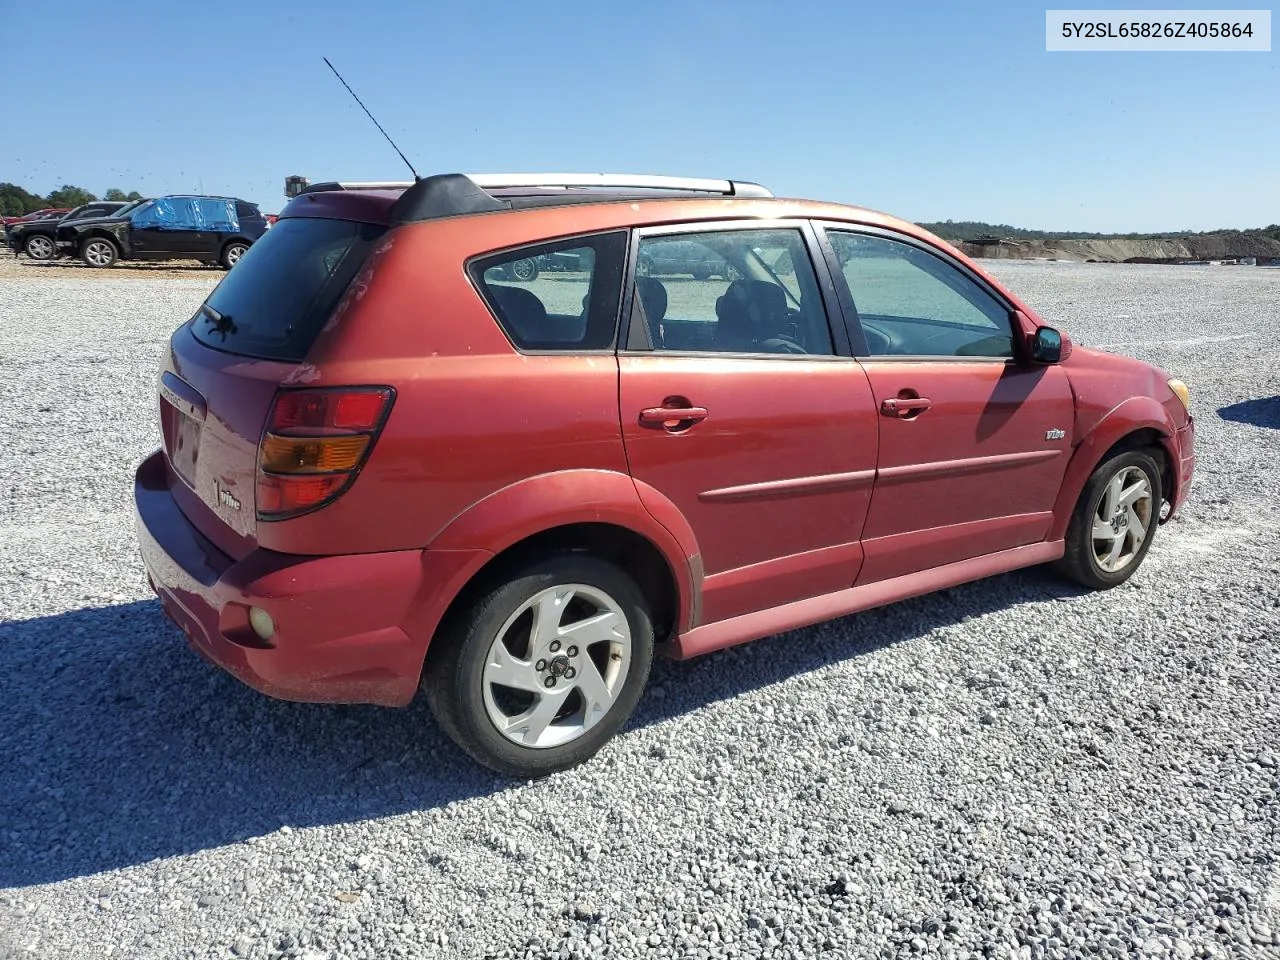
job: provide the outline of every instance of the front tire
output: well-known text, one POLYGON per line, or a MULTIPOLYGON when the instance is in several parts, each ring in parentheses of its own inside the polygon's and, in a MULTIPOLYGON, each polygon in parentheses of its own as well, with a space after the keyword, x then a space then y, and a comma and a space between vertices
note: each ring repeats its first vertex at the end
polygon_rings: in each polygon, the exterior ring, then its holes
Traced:
POLYGON ((652 659, 654 638, 651 615, 640 589, 628 575, 610 562, 585 554, 565 554, 526 564, 480 594, 467 608, 451 618, 434 641, 424 673, 423 688, 433 714, 443 730, 476 761, 502 774, 523 779, 543 777, 585 762, 620 730, 632 713, 646 683, 652 659))
POLYGON ((1163 496, 1160 467, 1150 453, 1142 450, 1132 450, 1117 454, 1098 466, 1086 484, 1068 527, 1064 557, 1058 563, 1059 571, 1088 588, 1108 589, 1126 581, 1140 566, 1154 539, 1163 496))
POLYGON ((52 238, 42 235, 35 235, 28 238, 24 245, 24 251, 29 258, 38 261, 49 261, 55 259, 57 255, 57 248, 52 238))
POLYGON ((536 261, 530 257, 514 261, 508 268, 513 279, 522 282, 531 282, 539 276, 540 270, 536 261))
POLYGON ((103 268, 112 266, 118 258, 119 252, 113 242, 101 237, 91 237, 82 244, 80 254, 81 259, 88 267, 103 268))

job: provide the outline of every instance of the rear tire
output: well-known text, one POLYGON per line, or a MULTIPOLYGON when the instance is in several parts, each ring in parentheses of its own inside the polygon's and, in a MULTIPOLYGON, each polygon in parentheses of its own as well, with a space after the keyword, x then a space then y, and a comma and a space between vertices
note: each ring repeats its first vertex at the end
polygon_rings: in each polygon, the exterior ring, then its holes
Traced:
POLYGON ((235 264, 248 250, 248 245, 242 242, 236 241, 228 244, 224 249, 219 261, 224 269, 230 270, 235 264))
POLYGON ((1059 572, 1085 586, 1094 589, 1108 589, 1124 582, 1137 570, 1147 553, 1155 536, 1163 496, 1160 467, 1149 452, 1142 450, 1131 450, 1115 455, 1097 467, 1082 492, 1068 527, 1064 557, 1056 564, 1059 572))
POLYGON ((24 245, 24 251, 30 259, 38 261, 49 261, 57 258, 57 248, 52 238, 42 235, 35 235, 28 238, 24 245))
POLYGON ((112 266, 119 257, 119 250, 113 242, 103 237, 92 237, 84 241, 80 249, 80 258, 88 267, 103 268, 112 266))
POLYGON ((653 625, 643 594, 630 576, 609 562, 584 554, 564 554, 522 565, 480 592, 466 608, 450 616, 432 644, 421 684, 438 725, 473 759, 502 774, 523 779, 543 777, 585 762, 619 731, 632 713, 646 683, 653 655, 653 625))

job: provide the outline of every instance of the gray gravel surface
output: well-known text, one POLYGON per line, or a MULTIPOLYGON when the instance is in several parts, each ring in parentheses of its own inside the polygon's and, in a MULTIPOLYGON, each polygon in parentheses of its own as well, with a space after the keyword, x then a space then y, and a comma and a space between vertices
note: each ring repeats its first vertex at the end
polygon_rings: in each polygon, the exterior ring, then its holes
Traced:
POLYGON ((1272 345, 1280 311, 1280 270, 999 262, 992 269, 1080 340, 1158 362, 1192 384, 1201 458, 1196 494, 1182 521, 1163 527, 1140 575, 1111 593, 1086 594, 1038 570, 1005 576, 682 664, 660 662, 632 726, 587 766, 533 785, 501 782, 459 757, 419 704, 405 711, 279 704, 243 688, 190 653, 146 589, 130 523, 131 468, 156 444, 154 380, 163 340, 217 278, 0 269, 0 860, 0 956, 27 957, 742 957, 993 956, 1273 957, 1280 953, 1280 536, 1277 527, 1280 379, 1272 345))

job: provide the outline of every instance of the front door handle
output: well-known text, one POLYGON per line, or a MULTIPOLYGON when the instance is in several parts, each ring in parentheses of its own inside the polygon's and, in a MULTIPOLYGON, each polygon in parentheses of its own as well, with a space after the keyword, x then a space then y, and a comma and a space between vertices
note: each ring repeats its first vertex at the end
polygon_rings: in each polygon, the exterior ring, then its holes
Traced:
POLYGON ((909 398, 886 398, 881 404, 881 413, 887 416, 893 416, 906 419, 916 416, 931 407, 931 400, 923 397, 909 398))
POLYGON ((680 432, 707 418, 708 410, 702 407, 688 406, 664 406, 641 409, 639 416, 640 424, 647 426, 660 427, 672 432, 680 432))

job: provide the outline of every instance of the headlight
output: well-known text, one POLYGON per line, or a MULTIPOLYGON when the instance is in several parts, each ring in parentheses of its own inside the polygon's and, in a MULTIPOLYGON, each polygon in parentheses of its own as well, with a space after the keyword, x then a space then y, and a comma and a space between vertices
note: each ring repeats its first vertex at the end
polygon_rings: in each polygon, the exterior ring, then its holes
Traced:
POLYGON ((1190 410, 1189 388, 1184 382, 1178 379, 1171 379, 1167 381, 1170 388, 1182 403, 1189 414, 1190 410))

